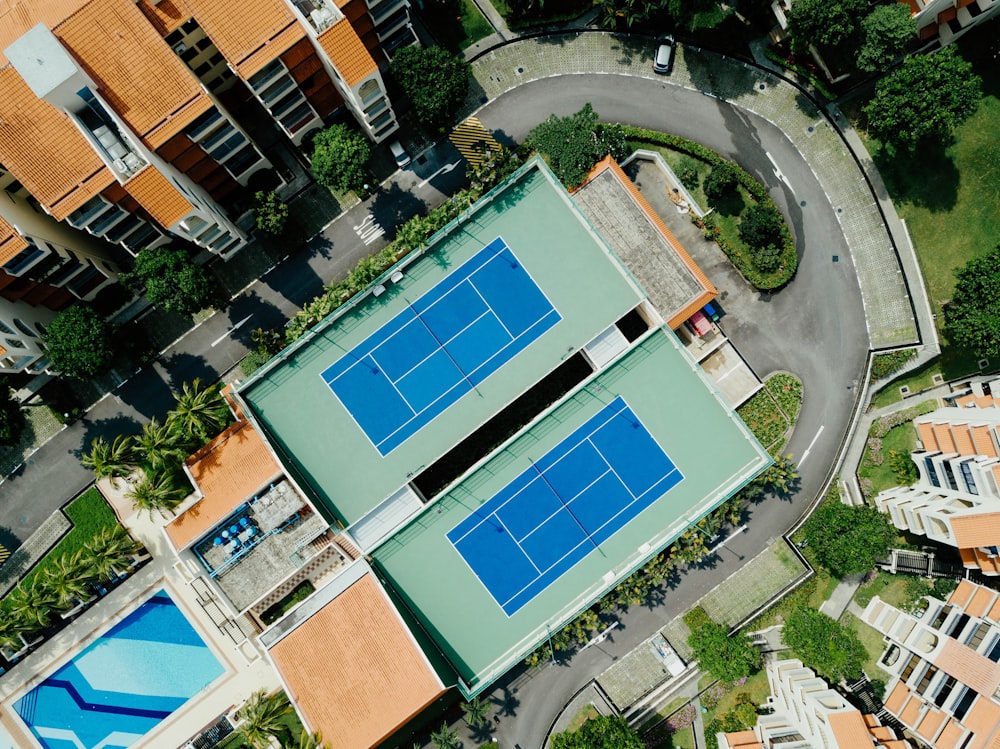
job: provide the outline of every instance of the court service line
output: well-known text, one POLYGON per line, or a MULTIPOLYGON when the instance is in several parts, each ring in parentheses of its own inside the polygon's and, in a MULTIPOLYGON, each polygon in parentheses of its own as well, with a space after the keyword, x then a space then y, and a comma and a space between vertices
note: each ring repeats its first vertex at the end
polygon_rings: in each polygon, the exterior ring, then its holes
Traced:
POLYGON ((801 458, 797 461, 797 465, 800 467, 808 457, 811 450, 822 433, 826 425, 821 425, 819 429, 806 449, 803 453, 801 458))
POLYGON ((514 542, 525 557, 532 565, 536 571, 539 576, 543 573, 539 568, 530 554, 522 547, 520 543, 510 531, 506 525, 495 511, 493 515, 507 534, 514 542))

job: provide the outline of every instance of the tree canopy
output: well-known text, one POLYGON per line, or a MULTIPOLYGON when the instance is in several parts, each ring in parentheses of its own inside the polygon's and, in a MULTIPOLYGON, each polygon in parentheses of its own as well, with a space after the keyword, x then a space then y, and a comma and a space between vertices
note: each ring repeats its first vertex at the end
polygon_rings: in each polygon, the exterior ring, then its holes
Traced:
POLYGON ((795 0, 787 14, 790 36, 793 49, 799 52, 807 52, 810 45, 833 46, 840 44, 857 32, 858 22, 867 6, 865 0, 795 0))
POLYGON ((826 499, 806 522, 803 528, 809 544, 814 549, 818 562, 837 577, 870 571, 878 560, 886 556, 896 533, 887 516, 870 506, 849 506, 835 499, 826 499))
POLYGON ((739 233, 744 242, 753 247, 764 247, 777 244, 781 241, 782 217, 774 205, 769 203, 756 203, 747 208, 740 218, 739 233))
POLYGON ((390 73, 410 100, 418 120, 432 129, 442 131, 452 124, 455 116, 464 103, 470 85, 471 69, 468 62, 440 47, 409 46, 396 51, 390 64, 390 73))
POLYGON ((991 358, 1000 355, 1000 244, 985 254, 974 258, 955 273, 957 282, 952 299, 944 308, 946 334, 951 343, 970 349, 980 356, 991 358))
POLYGON ((615 715, 606 716, 602 715, 588 720, 575 732, 565 732, 553 735, 551 743, 552 749, 644 749, 645 744, 621 716, 615 715))
POLYGON ((814 669, 817 673, 833 682, 844 680, 851 681, 860 677, 867 654, 864 646, 855 632, 823 613, 801 605, 788 617, 782 632, 782 639, 801 659, 804 664, 814 669))
POLYGON ((260 230, 276 236, 282 234, 289 216, 289 208, 274 191, 258 191, 255 195, 255 205, 254 210, 256 226, 260 230))
POLYGON ((868 72, 875 72, 883 70, 904 51, 906 47, 917 35, 916 21, 911 15, 910 7, 903 2, 877 6, 861 22, 863 42, 857 54, 856 63, 859 69, 868 72))
POLYGON ((312 158, 312 170, 316 179, 320 184, 342 192, 361 188, 368 178, 367 164, 371 156, 370 142, 360 133, 342 124, 335 124, 321 131, 315 136, 312 158))
POLYGON ((189 316, 211 305, 216 293, 213 281, 203 267, 194 263, 182 247, 144 248, 136 257, 133 271, 121 274, 120 281, 136 294, 145 294, 149 301, 167 311, 189 316))
POLYGON ((982 79, 973 73, 972 65, 961 57, 953 45, 931 54, 909 56, 901 66, 878 82, 874 96, 865 108, 870 133, 881 140, 890 150, 903 149, 912 152, 924 141, 945 143, 956 127, 967 119, 976 109, 982 97, 982 79))
POLYGON ((20 403, 14 396, 12 388, 6 388, 5 392, 0 394, 0 445, 16 444, 22 432, 26 422, 20 403))
POLYGON ((554 114, 536 126, 529 134, 526 142, 529 147, 543 154, 557 177, 568 187, 575 187, 581 184, 595 164, 609 153, 616 161, 624 159, 626 149, 624 136, 619 127, 614 125, 603 125, 597 121, 599 116, 588 101, 581 110, 567 117, 559 117, 554 114))
POLYGON ((63 374, 83 379, 98 375, 108 368, 115 354, 114 340, 115 328, 87 305, 76 305, 60 313, 48 326, 42 338, 53 367, 63 374))
POLYGON ((684 619, 691 631, 688 642, 695 654, 700 669, 709 673, 722 681, 733 682, 759 671, 761 664, 761 654, 754 646, 747 635, 740 633, 730 636, 727 627, 711 620, 700 607, 691 611, 684 619))

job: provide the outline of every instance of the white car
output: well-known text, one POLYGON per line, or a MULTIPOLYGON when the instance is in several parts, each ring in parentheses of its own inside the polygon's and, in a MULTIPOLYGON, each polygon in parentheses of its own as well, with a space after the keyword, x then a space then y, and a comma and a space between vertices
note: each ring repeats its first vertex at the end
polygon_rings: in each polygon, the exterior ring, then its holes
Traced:
POLYGON ((394 140, 388 145, 399 169, 403 169, 411 163, 411 158, 402 145, 399 140, 394 140))
POLYGON ((673 66, 674 50, 675 43, 674 38, 670 35, 664 35, 657 38, 657 49, 654 57, 653 68, 654 72, 660 74, 670 74, 673 66))

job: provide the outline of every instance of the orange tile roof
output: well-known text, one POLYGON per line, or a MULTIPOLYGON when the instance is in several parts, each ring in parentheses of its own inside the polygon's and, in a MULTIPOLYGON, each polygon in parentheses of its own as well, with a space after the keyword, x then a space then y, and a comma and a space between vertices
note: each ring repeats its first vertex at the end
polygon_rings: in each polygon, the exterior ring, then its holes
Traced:
POLYGON ((957 451, 963 456, 969 456, 977 454, 974 446, 971 431, 967 424, 954 424, 952 430, 952 435, 955 441, 957 451))
POLYGON ((898 715, 910 693, 909 689, 904 682, 900 681, 895 686, 884 703, 885 707, 892 713, 898 715))
POLYGON ((925 450, 929 452, 934 452, 939 450, 937 439, 934 435, 934 431, 932 425, 928 422, 918 422, 916 426, 920 440, 925 450))
POLYGON ((883 749, 913 749, 912 745, 906 741, 896 739, 898 740, 885 741, 882 745, 883 749))
POLYGON ((347 85, 352 88, 377 71, 377 65, 346 17, 339 21, 321 34, 317 40, 347 85))
POLYGON ((46 206, 57 220, 62 220, 74 210, 116 180, 70 118, 35 96, 12 65, 0 69, 0 99, 4 104, 0 125, 0 161, 40 203, 46 206))
POLYGON ((82 6, 87 0, 4 0, 0 0, 0 67, 9 63, 3 51, 22 35, 40 23, 50 29, 57 25, 82 6))
POLYGON ((1000 685, 1000 664, 993 662, 985 656, 950 638, 944 636, 941 650, 933 661, 937 667, 981 694, 992 695, 1000 685))
POLYGON ((755 732, 750 730, 736 732, 726 733, 725 736, 727 741, 733 749, 742 749, 746 747, 762 746, 755 732))
POLYGON ((121 0, 91 0, 53 31, 80 61, 97 84, 101 94, 131 129, 153 150, 161 146, 212 104, 195 77, 166 44, 134 3, 121 0))
POLYGON ((968 749, 994 749, 998 744, 997 739, 1000 739, 1000 735, 997 731, 1000 726, 1000 706, 987 697, 980 695, 974 702, 963 720, 964 724, 976 737, 970 745, 968 749))
POLYGON ((894 738, 894 733, 890 727, 878 725, 868 725, 867 720, 866 722, 870 735, 877 740, 889 740, 894 738))
POLYGON ((943 424, 935 424, 932 426, 940 450, 944 453, 952 453, 956 452, 955 444, 951 434, 950 424, 945 423, 943 424))
POLYGON ((129 180, 125 186, 128 193, 158 222, 165 228, 173 226, 193 210, 193 206, 183 194, 154 166, 149 165, 129 180))
POLYGON ((27 241, 20 235, 16 229, 0 215, 0 266, 5 264, 28 246, 27 241))
POLYGON ((911 727, 915 726, 918 720, 921 709, 924 703, 917 696, 911 696, 903 709, 898 716, 901 722, 911 727))
POLYGON ((866 726, 870 728, 876 727, 880 727, 881 725, 878 718, 874 715, 870 714, 864 714, 862 716, 866 726))
POLYGON ((921 736, 932 741, 947 718, 946 714, 939 710, 933 708, 924 715, 915 731, 921 736))
POLYGON ((976 617, 982 617, 990 608, 997 597, 996 593, 988 588, 980 586, 966 608, 966 613, 971 616, 976 617))
POLYGON ((972 427, 972 433, 973 439, 977 453, 987 456, 994 457, 998 456, 997 450, 990 433, 991 431, 989 425, 977 425, 972 427))
POLYGON ((999 597, 990 610, 986 615, 986 618, 996 623, 1000 623, 1000 599, 999 597))
POLYGON ((833 734, 839 746, 854 749, 867 749, 876 746, 859 710, 854 710, 849 712, 831 713, 826 716, 833 734))
POLYGON ((961 580, 956 588, 949 597, 947 602, 963 608, 967 605, 976 591, 976 585, 968 580, 961 580))
POLYGON ((977 560, 975 549, 962 547, 958 549, 958 550, 964 566, 969 567, 975 567, 977 560))
POLYGON ((980 512, 978 513, 952 517, 950 521, 957 546, 969 548, 1000 545, 1000 512, 980 512))
POLYGON ((226 59, 237 69, 241 77, 248 78, 271 62, 295 43, 306 36, 306 32, 283 0, 243 0, 237 8, 228 3, 217 0, 186 0, 187 5, 207 35, 226 59))
POLYGON ((180 26, 192 15, 184 0, 160 0, 154 3, 149 0, 138 0, 137 5, 142 12, 161 36, 166 36, 180 26))
POLYGON ((185 465, 203 496, 201 500, 169 523, 164 529, 177 550, 185 548, 198 539, 255 492, 276 478, 282 472, 258 432, 247 422, 236 422, 188 460, 185 465))
POLYGON ((947 724, 941 732, 935 742, 936 749, 955 749, 959 741, 966 735, 966 729, 956 720, 950 719, 947 724))
POLYGON ((439 696, 445 689, 373 576, 367 573, 272 647, 269 654, 310 729, 321 732, 325 740, 339 749, 367 749, 378 744, 439 696))
POLYGON ((948 8, 940 12, 937 17, 938 24, 943 24, 948 22, 957 18, 957 9, 953 7, 952 8, 948 8))

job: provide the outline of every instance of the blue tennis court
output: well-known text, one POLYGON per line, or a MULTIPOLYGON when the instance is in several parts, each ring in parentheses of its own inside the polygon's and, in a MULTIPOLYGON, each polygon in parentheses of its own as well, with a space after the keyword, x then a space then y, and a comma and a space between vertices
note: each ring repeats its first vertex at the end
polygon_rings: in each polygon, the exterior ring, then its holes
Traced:
POLYGON ((684 478, 682 474, 620 396, 537 461, 447 534, 451 543, 508 616, 512 615, 684 478))
POLYGON ((503 240, 498 237, 415 301, 406 300, 406 308, 321 373, 324 380, 382 455, 388 454, 469 391, 473 389, 562 318, 503 240))

